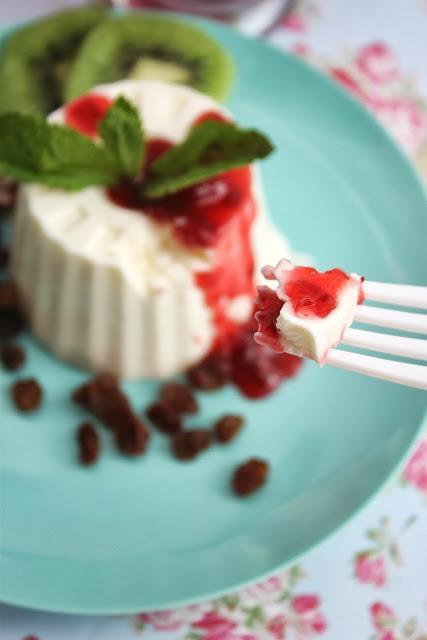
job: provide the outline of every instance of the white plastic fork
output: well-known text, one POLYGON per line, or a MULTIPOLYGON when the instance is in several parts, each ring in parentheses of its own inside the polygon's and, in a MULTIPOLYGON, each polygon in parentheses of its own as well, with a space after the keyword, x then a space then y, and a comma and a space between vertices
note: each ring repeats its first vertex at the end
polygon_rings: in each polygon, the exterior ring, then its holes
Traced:
MULTIPOLYGON (((427 365, 401 362, 338 349, 330 349, 325 364, 404 385, 427 390, 427 365)), ((345 331, 341 343, 358 348, 407 358, 411 360, 427 361, 427 339, 388 335, 378 332, 356 329, 352 326, 345 331)), ((409 312, 371 306, 357 305, 354 322, 390 328, 411 333, 427 335, 427 314, 409 312)), ((363 288, 366 300, 416 309, 427 310, 427 287, 369 282, 364 281, 363 288)))

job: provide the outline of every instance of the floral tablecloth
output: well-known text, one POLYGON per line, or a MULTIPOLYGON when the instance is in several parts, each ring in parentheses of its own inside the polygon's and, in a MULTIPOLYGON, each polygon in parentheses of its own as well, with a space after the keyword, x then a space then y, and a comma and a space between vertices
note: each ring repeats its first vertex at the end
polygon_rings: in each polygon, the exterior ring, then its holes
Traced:
MULTIPOLYGON (((172 611, 144 613, 128 617, 83 617, 46 614, 0 605, 0 640, 130 640, 315 640, 427 640, 427 436, 426 432, 419 440, 400 473, 380 496, 343 530, 288 570, 261 583, 213 602, 172 611)), ((427 0, 300 0, 293 11, 269 37, 276 45, 292 51, 325 70, 368 106, 414 161, 427 180, 427 0)), ((13 7, 0 9, 0 20, 6 21, 5 10, 13 17, 13 7)))

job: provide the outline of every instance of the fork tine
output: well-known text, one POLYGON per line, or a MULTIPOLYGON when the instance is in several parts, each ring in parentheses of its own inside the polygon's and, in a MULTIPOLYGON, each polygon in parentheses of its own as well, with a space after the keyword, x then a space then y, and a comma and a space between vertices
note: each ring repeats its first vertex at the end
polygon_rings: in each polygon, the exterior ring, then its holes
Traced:
POLYGON ((330 349, 326 360, 326 364, 361 374, 421 389, 427 390, 427 366, 421 365, 398 362, 361 354, 349 352, 344 350, 330 349))
POLYGON ((365 281, 363 285, 363 291, 365 299, 388 304, 394 304, 399 306, 410 307, 417 309, 427 309, 427 287, 420 286, 393 284, 370 281, 365 281))
POLYGON ((427 334, 427 315, 418 313, 413 313, 362 305, 357 305, 355 314, 354 321, 369 324, 422 334, 427 334))
POLYGON ((387 335, 382 333, 350 328, 345 331, 342 339, 342 343, 356 347, 373 351, 377 351, 388 354, 406 357, 411 359, 427 361, 427 340, 393 335, 387 335))

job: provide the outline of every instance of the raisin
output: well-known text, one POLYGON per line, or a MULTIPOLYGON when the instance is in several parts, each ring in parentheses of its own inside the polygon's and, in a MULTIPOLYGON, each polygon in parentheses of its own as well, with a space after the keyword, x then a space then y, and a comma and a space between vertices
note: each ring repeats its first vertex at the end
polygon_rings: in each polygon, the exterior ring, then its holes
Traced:
POLYGON ((149 406, 145 412, 155 427, 160 431, 168 435, 174 435, 180 431, 182 427, 182 421, 180 416, 174 407, 164 402, 156 402, 149 406))
POLYGON ((94 464, 98 457, 100 452, 100 442, 99 437, 94 427, 91 423, 87 422, 80 425, 77 430, 76 435, 78 446, 78 452, 80 463, 87 466, 94 464))
POLYGON ((240 496, 246 496, 251 494, 261 488, 265 483, 267 479, 269 471, 269 464, 265 461, 256 458, 252 458, 238 466, 233 473, 232 484, 235 493, 240 496))
POLYGON ((82 385, 73 392, 72 397, 74 401, 82 406, 94 415, 108 428, 112 430, 116 444, 121 451, 127 455, 138 455, 145 451, 149 438, 149 434, 143 422, 133 411, 127 398, 120 388, 116 378, 108 374, 102 374, 95 377, 89 382, 82 385))
POLYGON ((9 340, 18 336, 25 329, 25 320, 20 310, 16 309, 2 310, 0 308, 0 340, 9 340))
POLYGON ((19 296, 18 289, 15 283, 9 280, 7 281, 0 282, 0 311, 15 309, 19 306, 19 296))
POLYGON ((227 443, 233 440, 238 434, 241 430, 244 424, 244 420, 242 416, 229 414, 231 415, 225 415, 214 424, 213 429, 214 435, 216 440, 221 443, 227 443))
POLYGON ((17 183, 11 179, 6 177, 0 176, 0 214, 4 213, 10 210, 13 206, 15 202, 17 189, 17 183))
POLYGON ((221 388, 227 383, 228 379, 227 373, 224 364, 221 360, 217 360, 213 358, 209 358, 191 368, 188 372, 188 377, 191 384, 195 387, 202 390, 215 390, 221 388))
POLYGON ((132 414, 128 400, 121 390, 116 378, 109 374, 101 374, 96 376, 90 381, 80 386, 73 392, 72 397, 75 402, 95 415, 108 428, 112 429, 119 428, 124 416, 131 412, 132 414))
POLYGON ((9 250, 4 247, 0 247, 0 269, 3 269, 7 267, 9 262, 9 250))
POLYGON ((137 416, 133 416, 131 420, 129 415, 120 428, 115 428, 113 434, 116 444, 119 450, 126 455, 131 456, 135 456, 144 453, 149 439, 149 434, 143 422, 139 420, 137 416))
POLYGON ((23 316, 19 307, 19 296, 17 286, 11 281, 0 282, 0 339, 8 340, 16 336, 23 330, 25 323, 23 316))
POLYGON ((82 385, 74 390, 71 395, 72 399, 75 403, 88 410, 89 410, 89 402, 88 385, 82 385))
POLYGON ((3 346, 0 351, 0 359, 4 368, 9 371, 15 371, 22 367, 26 359, 26 355, 24 350, 20 346, 10 343, 3 346))
POLYGON ((172 451, 175 457, 181 460, 190 460, 196 457, 201 452, 209 447, 211 443, 211 435, 208 431, 201 429, 193 429, 177 434, 172 441, 172 451))
POLYGON ((178 413, 196 414, 198 410, 198 404, 191 389, 186 385, 178 383, 169 383, 162 388, 160 394, 160 400, 173 407, 178 413))
POLYGON ((36 410, 41 404, 43 393, 42 389, 37 380, 31 378, 18 381, 13 384, 11 388, 11 395, 14 403, 17 409, 22 412, 30 412, 36 410))

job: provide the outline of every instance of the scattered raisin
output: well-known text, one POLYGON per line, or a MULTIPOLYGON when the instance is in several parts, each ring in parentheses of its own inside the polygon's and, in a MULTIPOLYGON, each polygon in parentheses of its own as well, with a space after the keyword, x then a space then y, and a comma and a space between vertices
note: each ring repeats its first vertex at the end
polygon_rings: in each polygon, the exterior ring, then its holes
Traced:
POLYGON ((191 389, 186 385, 178 383, 169 383, 162 387, 160 394, 160 400, 174 408, 179 413, 195 414, 198 410, 198 404, 191 389))
POLYGON ((79 450, 78 453, 81 464, 86 465, 92 465, 98 458, 100 451, 100 442, 99 437, 94 427, 91 423, 87 422, 80 425, 77 430, 76 435, 79 450))
POLYGON ((251 494, 263 486, 266 482, 269 471, 269 464, 265 461, 256 458, 252 458, 238 466, 235 470, 232 479, 232 485, 235 493, 241 496, 245 496, 251 494))
POLYGON ((13 206, 15 202, 16 195, 17 189, 17 183, 11 179, 6 177, 0 176, 0 214, 4 213, 10 210, 13 206))
POLYGON ((0 282, 0 311, 14 309, 18 308, 19 300, 19 296, 18 289, 15 283, 9 280, 7 281, 0 282))
POLYGON ((145 412, 155 427, 160 431, 168 435, 174 435, 182 429, 182 421, 180 416, 176 409, 171 405, 170 405, 165 402, 156 402, 149 406, 145 412))
POLYGON ((25 320, 21 312, 17 309, 6 310, 2 311, 0 308, 0 340, 9 340, 18 336, 25 328, 25 320))
POLYGON ((73 400, 95 415, 106 427, 112 430, 115 441, 119 449, 127 455, 137 455, 144 452, 149 439, 149 434, 143 422, 133 411, 127 398, 120 388, 116 378, 108 374, 101 374, 76 389, 72 395, 73 400))
POLYGON ((204 450, 208 448, 211 443, 211 435, 209 431, 201 429, 194 429, 179 433, 172 439, 172 451, 175 457, 181 460, 191 460, 204 450))
POLYGON ((11 395, 14 403, 17 409, 22 412, 30 412, 36 410, 41 404, 43 393, 42 389, 37 380, 31 378, 27 379, 21 380, 13 384, 11 388, 11 395))
POLYGON ((0 247, 0 269, 4 269, 8 266, 9 258, 9 250, 4 247, 0 247))
POLYGON ((24 318, 19 307, 19 299, 18 290, 15 284, 11 281, 0 282, 0 339, 5 340, 11 339, 20 333, 23 329, 25 325, 24 318))
POLYGON ((216 440, 221 443, 227 443, 233 440, 238 434, 241 430, 244 424, 244 420, 242 416, 236 415, 225 415, 214 424, 213 429, 214 435, 216 440))
POLYGON ((210 358, 191 368, 188 372, 188 377, 191 384, 195 387, 202 390, 215 390, 224 386, 228 380, 227 372, 222 361, 217 360, 210 358))
POLYGON ((0 359, 4 368, 9 371, 15 371, 22 367, 25 362, 26 356, 25 352, 20 346, 10 343, 3 346, 0 351, 0 359))
POLYGON ((89 410, 88 389, 88 384, 84 384, 72 391, 71 397, 74 402, 84 408, 89 410))
POLYGON ((107 427, 111 429, 119 428, 124 416, 128 414, 131 409, 127 398, 120 389, 117 379, 113 376, 109 374, 101 374, 94 377, 91 381, 80 386, 73 392, 72 397, 75 402, 95 415, 107 427))
POLYGON ((133 415, 131 419, 129 415, 126 420, 122 423, 121 427, 113 429, 113 435, 118 449, 123 453, 129 456, 135 456, 144 453, 149 439, 149 433, 144 424, 137 416, 133 415))

